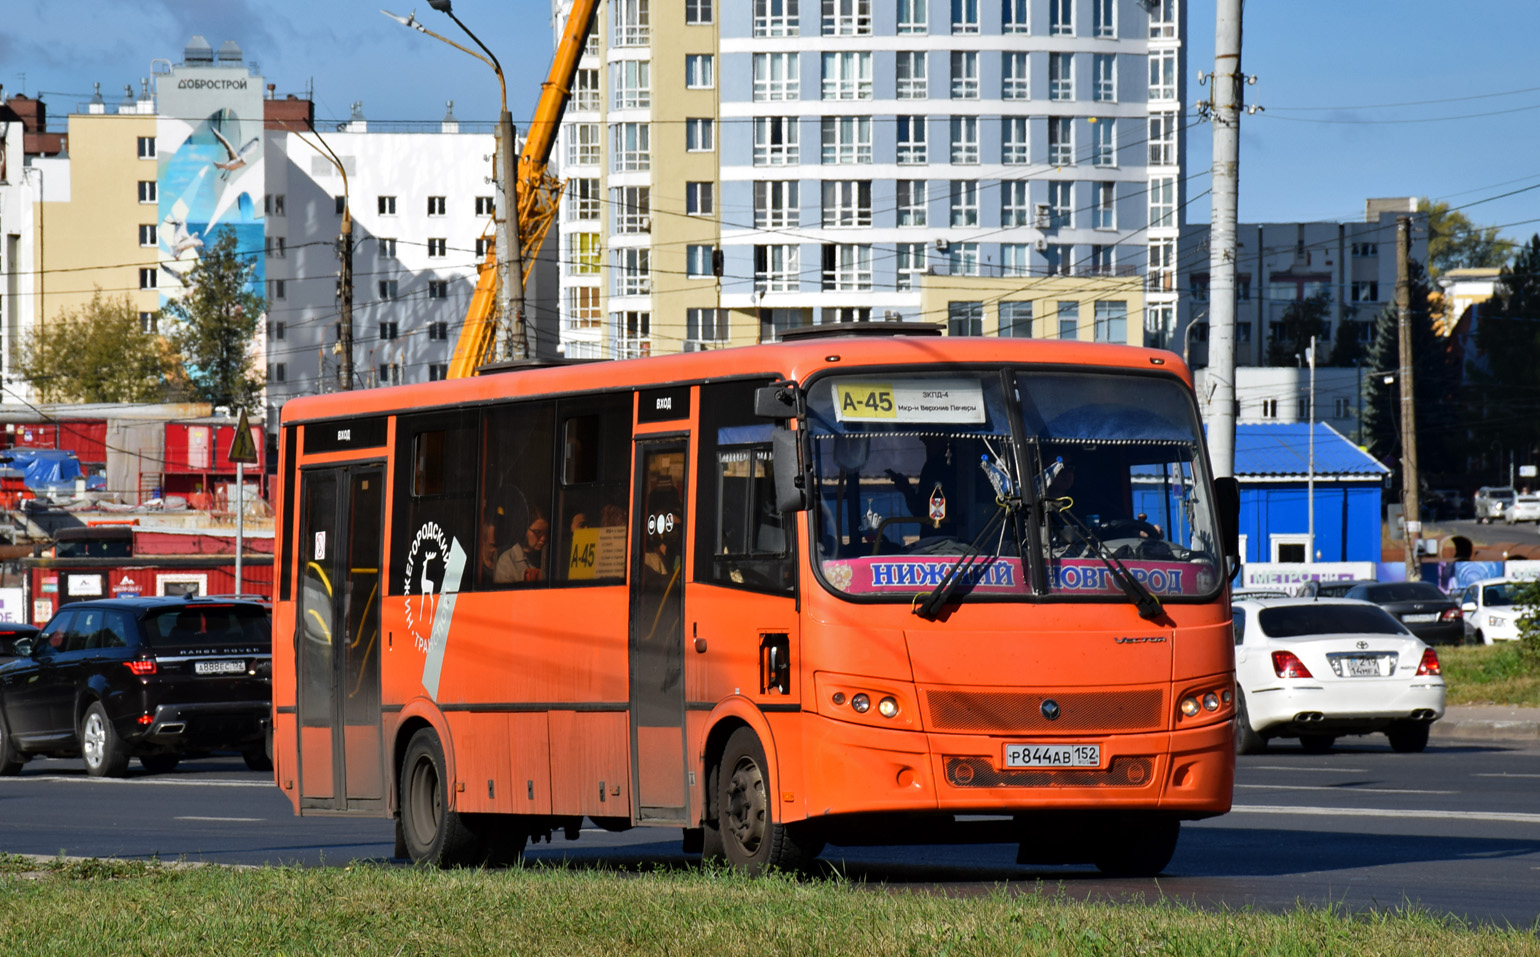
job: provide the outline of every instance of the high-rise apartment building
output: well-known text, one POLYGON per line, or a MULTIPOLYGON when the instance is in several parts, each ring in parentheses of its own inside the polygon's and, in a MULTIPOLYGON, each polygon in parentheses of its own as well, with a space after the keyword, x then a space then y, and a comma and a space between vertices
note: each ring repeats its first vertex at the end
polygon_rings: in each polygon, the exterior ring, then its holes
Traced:
MULTIPOLYGON (((1175 331, 1177 236, 1185 218, 1183 180, 1184 3, 1172 0, 690 0, 679 3, 614 0, 603 6, 580 69, 555 161, 568 181, 560 229, 562 339, 570 356, 629 356, 754 342, 789 326, 844 320, 909 319, 944 323, 952 333, 1166 342, 1175 331)), ((570 3, 552 0, 558 29, 570 3)))

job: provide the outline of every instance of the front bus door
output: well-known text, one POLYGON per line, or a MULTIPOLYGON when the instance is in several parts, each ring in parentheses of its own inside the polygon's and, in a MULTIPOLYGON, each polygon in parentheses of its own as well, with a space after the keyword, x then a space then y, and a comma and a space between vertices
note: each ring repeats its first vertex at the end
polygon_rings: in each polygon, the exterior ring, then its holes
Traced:
POLYGON ((686 575, 685 548, 686 441, 674 439, 637 442, 633 527, 636 531, 632 549, 629 650, 633 773, 639 820, 676 823, 684 822, 686 801, 683 588, 686 575))
POLYGON ((319 810, 382 810, 385 806, 384 762, 382 754, 379 627, 383 513, 383 472, 378 465, 302 470, 300 539, 303 563, 297 641, 301 807, 319 810))

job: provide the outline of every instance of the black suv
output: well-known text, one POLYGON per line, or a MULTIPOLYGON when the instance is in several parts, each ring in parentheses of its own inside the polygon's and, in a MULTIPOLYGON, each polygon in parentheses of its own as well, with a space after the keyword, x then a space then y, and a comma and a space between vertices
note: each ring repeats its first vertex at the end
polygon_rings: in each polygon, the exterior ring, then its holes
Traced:
POLYGON ((220 749, 239 750, 252 770, 270 770, 271 622, 266 607, 253 601, 187 598, 128 598, 71 603, 60 610, 35 637, 7 639, 0 656, 0 775, 16 774, 30 755, 82 756, 91 777, 116 777, 125 774, 130 757, 137 756, 147 771, 171 771, 184 755, 220 749))

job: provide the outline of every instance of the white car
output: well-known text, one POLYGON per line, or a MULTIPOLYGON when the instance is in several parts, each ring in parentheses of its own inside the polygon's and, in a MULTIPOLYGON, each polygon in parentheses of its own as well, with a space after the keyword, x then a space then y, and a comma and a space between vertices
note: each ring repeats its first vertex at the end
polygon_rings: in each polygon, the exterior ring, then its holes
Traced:
POLYGON ((1540 494, 1520 493, 1515 496, 1512 504, 1505 511, 1505 518, 1509 525, 1523 521, 1533 521, 1540 522, 1540 494))
POLYGON ((1467 641, 1490 645, 1495 641, 1514 641, 1519 638, 1518 617, 1524 606, 1517 604, 1517 589, 1521 582, 1496 578, 1480 581, 1466 587, 1458 596, 1464 620, 1467 641))
POLYGON ((1426 748, 1431 724, 1445 713, 1445 685, 1436 653, 1381 607, 1355 599, 1245 599, 1234 602, 1236 678, 1236 743, 1238 754, 1264 751, 1270 738, 1298 738, 1303 749, 1314 754, 1328 752, 1339 736, 1385 733, 1396 752, 1418 752, 1426 748))

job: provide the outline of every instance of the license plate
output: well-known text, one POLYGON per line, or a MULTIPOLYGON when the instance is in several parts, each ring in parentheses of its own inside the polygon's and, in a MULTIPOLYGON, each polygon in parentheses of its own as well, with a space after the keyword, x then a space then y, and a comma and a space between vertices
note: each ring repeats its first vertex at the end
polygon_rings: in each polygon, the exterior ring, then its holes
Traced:
POLYGON ((1098 744, 1064 744, 1046 745, 1021 744, 1005 746, 1005 766, 1009 768, 1100 767, 1100 750, 1098 744))
POLYGON ((1352 657, 1339 660, 1342 667, 1341 674, 1347 677, 1370 676, 1382 676, 1381 660, 1377 657, 1352 657))
POLYGON ((247 669, 245 661, 241 660, 207 660, 194 662, 194 670, 196 674, 210 675, 244 673, 247 669))
POLYGON ((1432 622, 1438 620, 1438 613, 1423 613, 1421 614, 1409 614, 1402 616, 1402 620, 1406 622, 1432 622))

